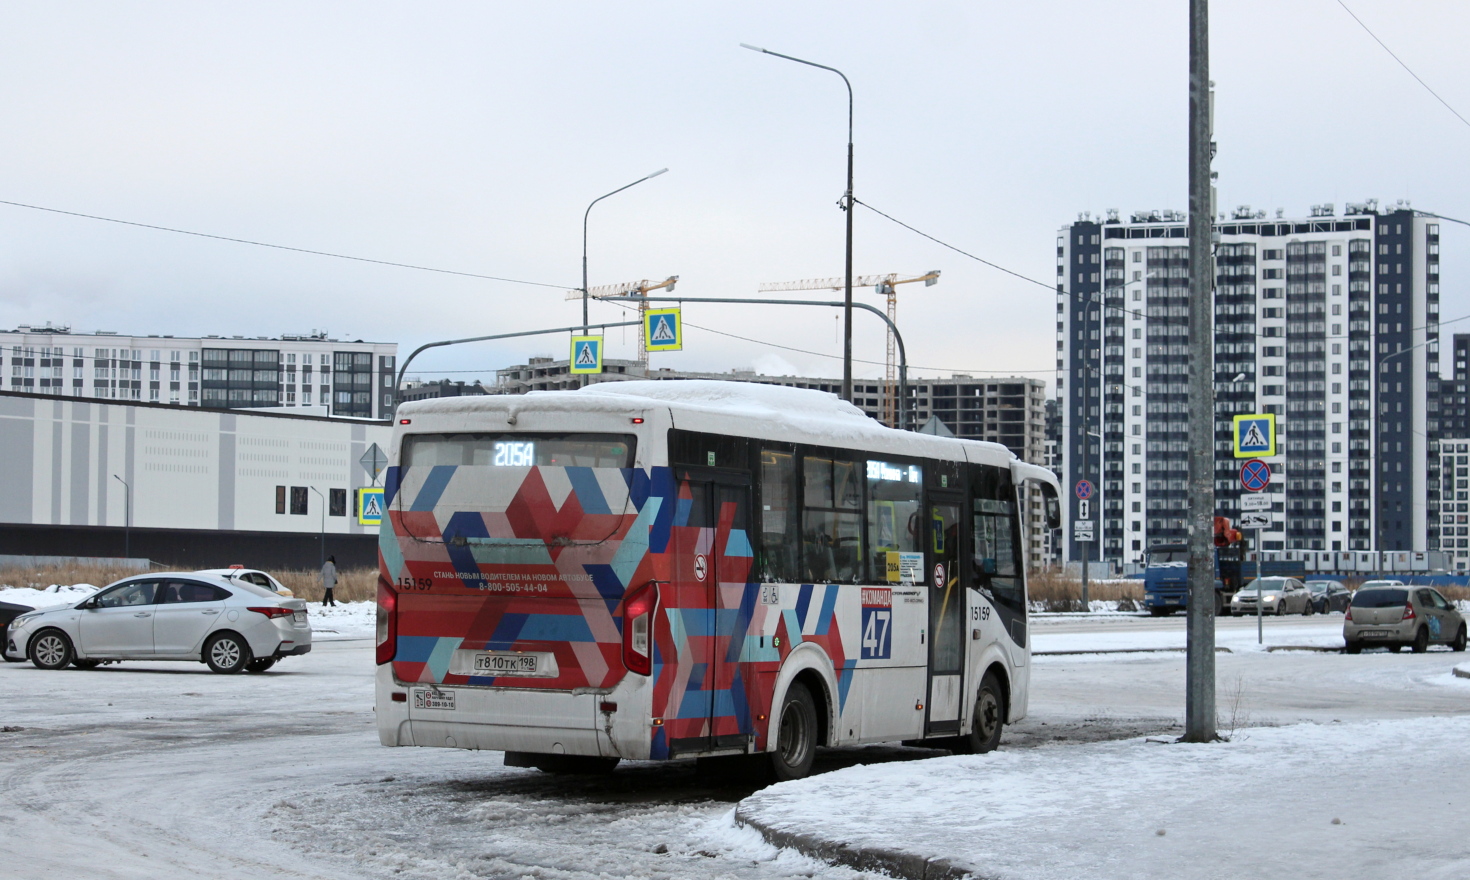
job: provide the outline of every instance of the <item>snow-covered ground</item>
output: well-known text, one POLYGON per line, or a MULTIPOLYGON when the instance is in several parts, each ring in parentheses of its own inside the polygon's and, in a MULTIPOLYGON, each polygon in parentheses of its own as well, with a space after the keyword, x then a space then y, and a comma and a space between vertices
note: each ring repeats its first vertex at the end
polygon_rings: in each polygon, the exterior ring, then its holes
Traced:
MULTIPOLYGON (((387 749, 378 745, 372 710, 373 604, 311 609, 317 644, 310 655, 286 659, 265 675, 218 676, 196 663, 125 663, 93 670, 41 671, 28 664, 0 664, 0 878, 241 878, 531 877, 550 880, 614 877, 854 878, 867 875, 775 849, 733 821, 740 799, 785 797, 783 785, 757 794, 755 783, 701 775, 692 764, 632 762, 607 777, 571 779, 503 766, 502 755, 442 749, 387 749)), ((849 785, 852 774, 879 773, 886 789, 871 781, 824 804, 811 826, 822 831, 867 815, 903 818, 902 836, 927 847, 926 827, 946 828, 941 855, 956 856, 992 844, 1012 877, 1153 876, 1155 860, 1174 878, 1306 876, 1336 865, 1343 877, 1386 875, 1365 867, 1399 850, 1377 819, 1388 811, 1419 819, 1419 829, 1400 836, 1409 846, 1434 837, 1432 855, 1466 839, 1464 801, 1449 789, 1457 769, 1417 797, 1403 783, 1419 771, 1388 762, 1463 757, 1470 682, 1451 673, 1466 655, 1248 651, 1217 655, 1223 729, 1238 728, 1228 746, 1192 747, 1146 743, 1143 735, 1176 732, 1183 708, 1183 655, 1175 652, 1043 656, 1032 663, 1031 717, 1008 730, 1002 752, 979 758, 936 758, 938 752, 887 746, 821 752, 814 784, 849 785), (966 780, 1005 786, 1005 814, 978 800, 940 801, 931 793, 966 780), (1257 810, 1261 828, 1301 828, 1267 846, 1240 834, 1257 810), (1379 772, 1393 773, 1361 808, 1349 800, 1379 772), (1221 850, 1193 863, 1183 853, 1208 833, 1221 850), (1123 807, 1157 800, 1158 808, 1132 817, 1123 807), (1360 847, 1355 866, 1330 847, 1360 847)), ((1148 646, 1183 639, 1183 620, 1112 617, 1034 620, 1035 640, 1061 650, 1148 646)), ((1330 640, 1342 625, 1339 616, 1265 621, 1268 641, 1330 640)), ((1221 644, 1254 640, 1254 621, 1238 635, 1222 622, 1221 644)), ((1407 862, 1406 875, 1436 876, 1430 864, 1407 862)))
POLYGON ((854 847, 888 849, 972 865, 977 876, 1037 880, 1088 878, 1307 878, 1462 877, 1470 858, 1470 761, 1466 761, 1470 716, 1240 730, 1229 743, 1190 745, 1136 739, 851 768, 769 788, 743 801, 740 813, 776 830, 810 833, 854 847))
POLYGON ((42 609, 77 603, 100 588, 90 584, 76 584, 74 585, 52 585, 43 589, 23 587, 0 586, 0 602, 29 606, 34 609, 42 609))

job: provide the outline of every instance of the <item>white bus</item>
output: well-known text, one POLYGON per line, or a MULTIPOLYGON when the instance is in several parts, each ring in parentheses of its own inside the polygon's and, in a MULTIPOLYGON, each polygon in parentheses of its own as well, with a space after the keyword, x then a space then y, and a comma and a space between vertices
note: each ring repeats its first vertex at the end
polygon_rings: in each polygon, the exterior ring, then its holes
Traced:
POLYGON ((995 749, 1004 723, 1024 717, 1030 676, 1020 491, 1027 480, 1045 498, 1049 528, 1058 520, 1057 482, 1050 470, 1020 462, 1005 446, 887 429, 829 393, 716 381, 628 381, 570 391, 428 400, 400 406, 386 481, 387 516, 381 529, 376 698, 382 744, 504 750, 507 764, 570 772, 610 770, 619 760, 766 754, 778 779, 807 774, 816 747, 917 740, 967 753, 995 749))

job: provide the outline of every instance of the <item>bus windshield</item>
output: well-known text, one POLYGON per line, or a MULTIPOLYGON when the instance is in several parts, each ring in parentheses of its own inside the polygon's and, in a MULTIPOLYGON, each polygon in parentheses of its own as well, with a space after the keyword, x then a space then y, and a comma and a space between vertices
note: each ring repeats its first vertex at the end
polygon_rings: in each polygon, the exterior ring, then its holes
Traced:
POLYGON ((1150 552, 1148 559, 1150 565, 1157 565, 1167 563, 1187 563, 1189 558, 1189 552, 1186 550, 1156 550, 1150 552))
POLYGON ((561 467, 625 468, 633 465, 636 438, 632 435, 605 434, 455 433, 412 435, 405 437, 401 458, 403 468, 435 466, 510 467, 546 466, 561 467))

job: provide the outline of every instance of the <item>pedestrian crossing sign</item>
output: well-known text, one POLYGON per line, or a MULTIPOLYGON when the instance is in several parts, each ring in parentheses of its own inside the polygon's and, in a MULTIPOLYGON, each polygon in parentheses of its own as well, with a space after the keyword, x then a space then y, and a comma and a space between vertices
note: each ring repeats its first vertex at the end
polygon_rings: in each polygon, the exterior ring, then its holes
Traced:
POLYGON ((603 336, 572 336, 569 372, 573 374, 593 374, 603 372, 603 336))
POLYGON ((682 351, 682 321, 680 308, 647 310, 644 320, 644 330, 645 346, 648 351, 682 351))
POLYGON ((365 487, 357 490, 357 518, 360 525, 371 526, 380 526, 383 517, 384 495, 384 489, 380 487, 365 487))
POLYGON ((1234 458, 1271 457, 1277 454, 1275 414, 1242 414, 1233 416, 1233 438, 1234 458))

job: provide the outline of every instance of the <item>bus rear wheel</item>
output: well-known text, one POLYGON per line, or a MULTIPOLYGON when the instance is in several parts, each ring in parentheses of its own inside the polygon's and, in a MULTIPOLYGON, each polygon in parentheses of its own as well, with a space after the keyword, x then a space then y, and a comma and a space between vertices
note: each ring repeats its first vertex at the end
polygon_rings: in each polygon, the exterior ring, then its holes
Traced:
POLYGON ((818 728, 815 703, 807 687, 799 682, 793 682, 787 690, 779 717, 776 749, 771 755, 772 770, 777 782, 802 778, 809 774, 815 755, 818 728))
POLYGON ((979 754, 995 750, 1000 743, 1006 712, 1003 691, 995 674, 987 672, 982 679, 975 703, 971 733, 956 738, 956 753, 979 754))

